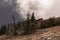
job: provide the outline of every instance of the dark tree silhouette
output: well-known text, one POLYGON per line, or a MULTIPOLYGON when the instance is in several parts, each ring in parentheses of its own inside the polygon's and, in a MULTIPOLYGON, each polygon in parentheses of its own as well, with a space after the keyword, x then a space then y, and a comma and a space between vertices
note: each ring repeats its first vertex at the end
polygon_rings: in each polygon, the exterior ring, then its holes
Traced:
POLYGON ((34 23, 35 22, 35 18, 34 13, 33 11, 31 18, 31 22, 34 23))
POLYGON ((36 19, 35 18, 34 13, 33 11, 31 18, 31 31, 34 32, 35 30, 35 23, 36 19))
POLYGON ((29 14, 28 12, 27 17, 26 23, 24 29, 24 34, 28 34, 31 33, 30 27, 30 23, 29 14))
POLYGON ((6 26, 4 25, 3 24, 0 31, 0 35, 2 35, 6 33, 6 26))
POLYGON ((17 35, 17 31, 16 33, 17 30, 17 28, 16 24, 14 15, 12 15, 13 23, 13 25, 14 35, 17 35))

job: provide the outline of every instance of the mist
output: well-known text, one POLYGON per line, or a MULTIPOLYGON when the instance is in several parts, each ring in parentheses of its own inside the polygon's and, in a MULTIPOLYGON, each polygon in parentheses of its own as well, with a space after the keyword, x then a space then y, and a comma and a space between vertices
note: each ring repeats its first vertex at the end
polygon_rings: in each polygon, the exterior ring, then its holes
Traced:
POLYGON ((16 22, 21 21, 22 21, 22 20, 27 18, 27 14, 29 13, 31 15, 33 11, 35 14, 36 19, 40 19, 41 18, 46 19, 50 17, 60 17, 60 0, 45 0, 47 1, 43 0, 0 0, 0 24, 4 24, 11 23, 12 19, 12 15, 14 15, 16 20, 16 22))
POLYGON ((45 16, 51 17, 47 15, 47 12, 50 11, 54 4, 54 0, 44 0, 46 1, 42 0, 17 0, 18 8, 18 9, 26 20, 27 17, 27 15, 26 17, 27 13, 30 13, 31 16, 32 12, 36 13, 35 14, 36 19, 42 18, 46 19, 47 17, 45 16))
POLYGON ((46 19, 50 17, 59 17, 60 15, 60 0, 17 0, 17 4, 19 4, 19 9, 25 19, 27 14, 28 13, 32 14, 33 11, 35 14, 36 19, 37 19, 41 18, 46 19))
POLYGON ((12 15, 16 16, 15 17, 15 20, 16 22, 21 21, 23 17, 21 16, 23 15, 19 15, 19 14, 16 7, 17 6, 16 1, 17 0, 0 0, 0 25, 4 25, 12 22, 12 15))

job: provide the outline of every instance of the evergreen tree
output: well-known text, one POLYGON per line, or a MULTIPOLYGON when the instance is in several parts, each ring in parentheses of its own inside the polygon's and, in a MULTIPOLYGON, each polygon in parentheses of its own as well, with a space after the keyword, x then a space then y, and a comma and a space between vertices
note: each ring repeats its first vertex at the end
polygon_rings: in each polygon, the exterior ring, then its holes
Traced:
POLYGON ((31 18, 31 22, 34 23, 35 22, 35 18, 34 13, 33 11, 31 18))
POLYGON ((34 13, 33 11, 31 18, 31 31, 34 32, 35 30, 35 18, 34 13))
POLYGON ((52 27, 55 23, 54 19, 55 20, 54 18, 49 18, 50 27, 51 25, 52 27))
POLYGON ((2 35, 6 33, 6 26, 4 25, 3 24, 0 30, 0 35, 2 35))
POLYGON ((18 22, 17 25, 17 29, 21 28, 21 22, 18 22))
POLYGON ((14 35, 17 35, 16 31, 17 29, 15 19, 14 15, 12 15, 13 23, 13 25, 14 35))
POLYGON ((29 14, 28 12, 27 17, 26 23, 24 29, 24 34, 28 34, 31 33, 30 28, 30 23, 29 14))
POLYGON ((6 34, 9 35, 10 24, 8 24, 8 26, 6 30, 6 34))

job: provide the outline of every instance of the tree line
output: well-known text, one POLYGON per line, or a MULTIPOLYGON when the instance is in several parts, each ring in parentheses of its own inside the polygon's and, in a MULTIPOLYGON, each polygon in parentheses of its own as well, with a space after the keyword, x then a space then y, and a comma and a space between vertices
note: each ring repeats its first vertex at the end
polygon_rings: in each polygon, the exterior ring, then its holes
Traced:
POLYGON ((13 23, 9 24, 6 26, 7 25, 2 25, 0 29, 0 35, 5 35, 3 34, 10 35, 24 35, 33 33, 37 30, 35 29, 42 29, 52 27, 59 25, 60 25, 60 17, 57 18, 53 17, 43 20, 45 19, 41 18, 37 20, 35 19, 34 12, 33 12, 30 18, 29 12, 27 15, 27 19, 22 21, 23 22, 19 22, 17 23, 16 24, 15 19, 14 15, 12 15, 13 23))

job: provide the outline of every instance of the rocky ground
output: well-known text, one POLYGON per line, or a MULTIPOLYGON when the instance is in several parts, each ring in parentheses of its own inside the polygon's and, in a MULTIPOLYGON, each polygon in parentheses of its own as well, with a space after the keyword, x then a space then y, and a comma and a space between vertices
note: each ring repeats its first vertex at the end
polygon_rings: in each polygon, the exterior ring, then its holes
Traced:
POLYGON ((0 36, 0 40, 60 40, 60 26, 57 26, 53 27, 44 29, 40 29, 36 30, 36 32, 32 34, 21 36, 8 36, 4 35, 0 36))

